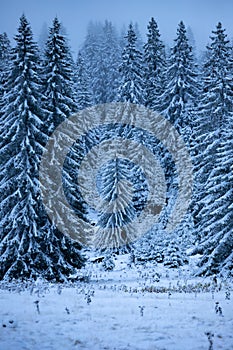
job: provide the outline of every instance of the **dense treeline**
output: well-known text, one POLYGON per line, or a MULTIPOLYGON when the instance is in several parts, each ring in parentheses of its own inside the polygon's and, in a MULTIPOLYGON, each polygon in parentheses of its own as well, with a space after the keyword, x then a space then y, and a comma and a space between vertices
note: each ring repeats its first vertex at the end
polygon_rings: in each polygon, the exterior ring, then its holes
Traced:
MULTIPOLYGON (((130 24, 127 32, 120 36, 110 21, 103 24, 89 24, 86 38, 75 62, 61 24, 56 17, 40 49, 34 41, 30 25, 23 14, 15 40, 16 44, 12 49, 6 33, 0 35, 0 260, 0 278, 35 278, 39 276, 52 280, 64 281, 85 262, 80 253, 80 245, 62 234, 47 217, 40 198, 38 174, 41 154, 48 139, 58 125, 73 113, 93 105, 112 102, 127 102, 143 105, 160 113, 171 122, 182 136, 191 154, 194 166, 193 202, 184 220, 171 236, 158 241, 158 235, 149 234, 131 247, 134 260, 156 259, 164 262, 167 266, 176 267, 187 261, 184 250, 196 243, 192 253, 201 255, 198 274, 231 273, 233 265, 233 137, 233 62, 232 47, 220 22, 213 32, 203 60, 199 63, 193 52, 184 23, 179 23, 173 47, 169 50, 165 50, 156 21, 152 18, 148 25, 147 39, 145 45, 139 40, 137 27, 130 24)), ((64 169, 64 180, 71 189, 71 196, 76 210, 85 217, 85 208, 81 202, 79 192, 70 181, 74 160, 71 155, 71 160, 64 169)), ((176 193, 171 159, 165 158, 168 190, 167 212, 174 201, 176 193)))

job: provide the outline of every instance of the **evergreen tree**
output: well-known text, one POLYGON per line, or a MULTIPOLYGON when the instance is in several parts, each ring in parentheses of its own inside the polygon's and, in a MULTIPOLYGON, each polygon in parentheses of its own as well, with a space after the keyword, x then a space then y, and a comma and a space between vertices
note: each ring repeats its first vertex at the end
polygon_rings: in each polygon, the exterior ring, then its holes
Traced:
POLYGON ((106 254, 104 258, 102 263, 102 267, 104 271, 112 271, 114 269, 115 265, 114 260, 112 256, 111 251, 108 253, 109 252, 104 253, 106 254))
POLYGON ((43 65, 44 71, 44 84, 43 93, 44 97, 43 104, 44 108, 48 111, 47 122, 49 128, 48 133, 49 134, 63 121, 73 113, 77 111, 74 88, 74 66, 69 48, 65 36, 61 34, 61 24, 56 17, 53 22, 53 25, 50 29, 45 51, 45 56, 43 65))
POLYGON ((111 22, 106 21, 104 25, 100 23, 95 24, 91 23, 89 24, 87 36, 83 45, 82 54, 88 71, 90 75, 90 84, 91 90, 94 100, 94 104, 98 104, 112 102, 116 101, 117 91, 119 84, 119 74, 118 70, 120 62, 120 47, 117 33, 111 22))
POLYGON ((86 66, 83 58, 81 52, 79 52, 77 62, 77 67, 75 77, 75 88, 76 94, 77 106, 78 110, 81 110, 91 106, 92 104, 92 97, 90 91, 90 80, 89 76, 87 72, 86 66))
POLYGON ((0 34, 0 59, 1 63, 4 62, 6 62, 10 57, 10 50, 11 48, 10 41, 6 33, 5 32, 2 34, 0 34))
POLYGON ((51 280, 64 281, 69 274, 75 272, 75 267, 80 267, 83 261, 79 253, 79 245, 72 247, 64 244, 65 238, 53 234, 46 216, 40 198, 39 177, 39 162, 47 136, 44 132, 45 112, 40 106, 41 97, 40 93, 41 83, 39 76, 41 73, 38 55, 38 49, 33 40, 32 31, 27 20, 23 14, 20 20, 20 24, 16 38, 16 46, 13 51, 11 62, 11 68, 6 84, 6 94, 1 125, 0 170, 0 222, 0 279, 25 278, 34 278, 41 277, 51 280))
MULTIPOLYGON (((160 99, 161 103, 157 110, 163 114, 171 123, 182 136, 187 145, 189 145, 191 135, 193 114, 195 113, 196 101, 198 96, 199 86, 195 63, 192 52, 192 48, 189 44, 184 23, 180 21, 177 31, 177 37, 175 40, 175 44, 171 50, 170 56, 167 64, 166 81, 166 88, 160 99)), ((165 157, 167 185, 167 202, 166 209, 163 213, 163 220, 165 224, 166 221, 173 208, 176 198, 179 180, 172 159, 168 157, 168 152, 163 156, 165 157)), ((181 235, 181 231, 186 237, 188 229, 193 226, 188 223, 190 217, 190 213, 188 213, 179 227, 177 227, 177 235, 181 235)), ((173 146, 177 153, 180 149, 176 149, 175 143, 173 146)))
POLYGON ((166 65, 165 54, 165 48, 160 38, 160 35, 157 23, 155 21, 152 17, 148 27, 147 42, 144 46, 145 73, 145 103, 147 107, 155 110, 159 109, 160 101, 160 97, 164 91, 165 85, 165 69, 166 65))
POLYGON ((25 17, 21 16, 18 33, 15 38, 17 47, 13 50, 11 68, 6 85, 6 93, 1 126, 1 151, 0 155, 1 165, 0 181, 1 185, 1 215, 1 233, 0 258, 1 262, 0 277, 30 277, 40 270, 40 265, 43 261, 43 255, 40 251, 40 244, 38 236, 38 232, 41 227, 43 215, 41 215, 41 208, 37 199, 39 195, 38 180, 38 172, 39 158, 42 148, 41 144, 44 136, 42 132, 43 114, 37 102, 41 99, 38 93, 39 79, 39 64, 37 54, 37 47, 33 41, 31 29, 25 17))
POLYGON ((4 34, 0 34, 0 110, 3 103, 4 87, 6 78, 9 67, 10 54, 11 48, 10 42, 6 33, 2 33, 4 34))
POLYGON ((103 200, 99 206, 99 218, 97 224, 99 227, 95 237, 96 245, 100 247, 104 246, 107 247, 118 248, 124 244, 124 238, 132 235, 130 224, 128 225, 135 215, 135 209, 132 202, 133 194, 132 188, 129 186, 128 182, 130 177, 129 173, 130 171, 122 158, 118 158, 116 154, 115 157, 102 168, 99 177, 97 180, 97 186, 103 200), (125 229, 125 236, 121 234, 125 229))
POLYGON ((196 228, 196 234, 200 242, 199 246, 194 251, 194 253, 202 253, 203 257, 200 261, 200 274, 205 274, 218 273, 224 269, 228 270, 232 270, 233 264, 233 256, 232 252, 233 244, 233 222, 232 199, 233 194, 232 185, 232 171, 233 153, 232 148, 233 106, 233 97, 232 50, 222 25, 218 23, 216 30, 212 32, 211 43, 207 48, 208 52, 207 59, 203 67, 202 92, 197 123, 194 136, 194 144, 196 175, 196 183, 193 212, 196 228))
POLYGON ((153 261, 155 264, 158 263, 162 263, 164 260, 164 250, 166 245, 165 242, 164 236, 161 229, 160 231, 158 226, 157 228, 156 226, 156 230, 151 230, 148 232, 137 241, 133 244, 133 253, 132 253, 135 264, 143 264, 149 261, 153 261))
MULTIPOLYGON (((44 68, 43 106, 46 110, 47 125, 46 132, 49 137, 54 131, 63 121, 81 108, 76 102, 74 65, 70 51, 68 46, 66 37, 62 33, 62 26, 56 17, 50 29, 45 51, 44 68)), ((62 178, 65 193, 67 200, 77 213, 79 215, 83 216, 83 208, 77 182, 74 181, 74 174, 78 166, 80 155, 75 153, 74 149, 70 150, 67 155, 63 167, 59 162, 56 155, 58 150, 56 148, 52 150, 54 154, 55 173, 59 174, 62 178)), ((58 222, 62 224, 66 218, 65 212, 67 211, 66 203, 59 202, 56 209, 53 214, 54 216, 51 228, 54 236, 61 240, 62 234, 56 228, 54 224, 58 222)), ((63 245, 67 252, 77 246, 68 236, 63 236, 63 245)), ((55 175, 51 180, 51 194, 57 184, 58 178, 55 175)), ((59 139, 67 139, 66 130, 60 130, 59 139)), ((78 98, 81 98, 78 91, 78 98)))
POLYGON ((170 268, 177 268, 187 263, 188 263, 188 261, 184 253, 180 250, 180 246, 181 245, 177 244, 177 240, 171 240, 168 245, 166 249, 164 263, 164 265, 170 268))
MULTIPOLYGON (((81 52, 88 72, 90 76, 90 85, 91 93, 93 96, 93 100, 94 104, 102 103, 99 100, 100 93, 98 92, 100 80, 99 75, 99 64, 100 58, 101 60, 100 48, 103 36, 103 29, 101 23, 96 23, 90 22, 87 29, 87 33, 81 52)), ((100 88, 102 89, 102 85, 100 88)))
MULTIPOLYGON (((71 59, 71 55, 68 47, 66 38, 62 33, 62 28, 57 16, 53 22, 52 26, 49 30, 49 34, 45 49, 45 55, 43 64, 44 68, 43 101, 43 107, 47 110, 46 132, 49 137, 59 125, 67 118, 77 111, 77 107, 75 99, 74 82, 73 77, 74 79, 73 63, 71 59)), ((67 167, 64 172, 65 182, 70 180, 69 171, 67 167)), ((61 172, 59 161, 57 164, 57 172, 61 172)), ((67 187, 73 187, 70 182, 67 187)), ((54 154, 54 158, 56 162, 56 157, 54 154)))
POLYGON ((104 103, 115 102, 117 98, 117 94, 119 86, 120 81, 119 80, 119 66, 121 62, 121 56, 119 40, 117 33, 111 22, 106 21, 103 30, 103 41, 101 47, 103 67, 99 66, 99 70, 100 69, 104 75, 104 88, 105 90, 104 95, 101 101, 104 103))
POLYGON ((170 233, 169 235, 159 226, 161 225, 156 225, 153 229, 148 232, 135 243, 134 244, 134 255, 135 263, 143 264, 149 261, 153 262, 156 266, 156 263, 164 263, 164 265, 170 268, 177 268, 184 265, 188 263, 188 258, 186 253, 187 245, 187 240, 185 243, 183 237, 178 237, 177 232, 170 233))
POLYGON ((186 134, 186 139, 188 139, 190 135, 190 129, 191 121, 189 120, 190 112, 194 107, 196 99, 198 95, 198 86, 196 69, 192 52, 192 48, 188 42, 185 26, 183 22, 180 22, 178 26, 177 37, 175 40, 175 44, 171 51, 171 54, 169 59, 166 77, 167 81, 166 91, 164 93, 161 97, 161 105, 160 112, 162 112, 181 134, 186 134))
POLYGON ((137 104, 144 104, 144 94, 143 87, 144 89, 143 78, 144 70, 142 57, 142 53, 138 50, 136 46, 137 42, 137 38, 132 24, 130 24, 126 38, 127 41, 126 46, 122 54, 122 64, 120 68, 121 78, 121 84, 119 90, 119 101, 132 103, 137 104))

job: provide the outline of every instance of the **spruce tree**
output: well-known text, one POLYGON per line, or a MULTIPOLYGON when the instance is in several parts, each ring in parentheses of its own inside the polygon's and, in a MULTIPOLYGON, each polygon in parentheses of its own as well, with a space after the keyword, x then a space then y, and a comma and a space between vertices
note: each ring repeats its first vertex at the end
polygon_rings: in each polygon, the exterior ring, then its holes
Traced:
POLYGON ((104 88, 105 90, 104 95, 101 101, 102 103, 106 103, 115 102, 117 99, 117 94, 119 86, 120 81, 119 80, 119 66, 121 62, 121 56, 119 40, 117 32, 111 22, 106 21, 103 28, 103 39, 101 47, 103 67, 99 66, 99 70, 101 70, 104 75, 104 88))
POLYGON ((196 182, 193 212, 195 222, 196 232, 200 244, 192 253, 201 253, 203 256, 199 264, 200 267, 199 274, 209 274, 221 272, 225 269, 229 272, 233 266, 233 256, 232 252, 233 244, 233 222, 232 199, 233 194, 232 185, 232 169, 233 155, 232 148, 233 108, 233 97, 232 50, 226 35, 221 23, 218 23, 216 29, 211 37, 211 43, 207 48, 208 52, 206 61, 203 68, 202 87, 202 94, 199 109, 198 118, 193 139, 194 145, 196 176, 196 182))
MULTIPOLYGON (((53 22, 53 24, 49 31, 48 39, 46 43, 45 56, 43 64, 44 68, 43 99, 43 106, 46 111, 46 132, 48 136, 51 136, 57 127, 64 121, 71 116, 81 108, 76 102, 75 81, 75 72, 73 60, 67 43, 67 39, 63 34, 62 25, 56 17, 53 22)), ((80 155, 76 155, 73 149, 68 152, 63 167, 60 165, 59 161, 56 157, 58 149, 53 149, 56 171, 57 175, 62 177, 62 182, 67 200, 74 209, 82 216, 83 209, 80 198, 80 192, 77 183, 75 183, 73 175, 76 171, 80 155)), ((74 249, 74 256, 77 255, 77 263, 78 261, 78 251, 79 245, 70 239, 67 235, 63 235, 56 227, 55 223, 59 222, 62 224, 66 218, 67 206, 60 201, 57 205, 57 210, 53 213, 54 217, 51 226, 51 231, 53 235, 58 241, 62 241, 62 248, 68 253, 74 249), (63 210, 59 211, 58 206, 63 206, 63 210), (59 214, 63 212, 62 216, 59 214)), ((56 187, 58 179, 55 175, 51 180, 51 191, 56 187)), ((67 137, 66 130, 61 130, 61 139, 67 137)))
MULTIPOLYGON (((180 134, 189 148, 193 120, 192 122, 195 111, 199 88, 197 70, 192 52, 192 48, 189 44, 184 23, 181 21, 178 26, 176 39, 168 60, 166 76, 166 88, 160 99, 161 102, 157 109, 163 116, 167 118, 180 134)), ((166 220, 173 207, 177 195, 179 179, 177 177, 176 170, 173 163, 170 160, 165 153, 165 160, 167 172, 168 199, 166 209, 164 212, 164 223, 166 220)), ((180 227, 177 227, 177 236, 183 235, 187 235, 187 230, 192 229, 192 225, 187 225, 187 220, 190 224, 190 213, 188 212, 180 227)), ((179 152, 178 148, 176 151, 179 152)))
POLYGON ((0 261, 1 259, 0 278, 25 277, 35 276, 40 269, 44 254, 40 250, 40 236, 38 232, 42 225, 43 217, 41 207, 37 199, 39 195, 38 178, 39 157, 41 153, 44 136, 42 132, 43 113, 39 106, 40 96, 38 92, 39 80, 39 64, 37 54, 37 47, 33 41, 31 29, 25 17, 21 16, 18 32, 15 38, 16 46, 12 53, 11 69, 6 84, 6 93, 1 124, 1 149, 0 153, 1 165, 0 181, 1 185, 1 211, 1 229, 0 261))
POLYGON ((130 24, 126 38, 127 42, 122 54, 122 63, 120 67, 121 81, 119 92, 119 101, 123 102, 127 102, 137 104, 144 104, 144 90, 143 78, 144 70, 143 63, 142 54, 137 48, 137 38, 132 24, 130 24))
POLYGON ((91 91, 94 100, 94 104, 98 104, 112 102, 116 101, 118 87, 119 85, 119 74, 118 70, 121 58, 120 55, 120 46, 118 36, 116 30, 110 21, 106 21, 104 24, 100 23, 89 23, 88 32, 82 49, 82 53, 84 61, 90 76, 90 83, 91 91))
POLYGON ((100 171, 99 178, 97 178, 97 183, 98 189, 103 200, 99 209, 100 213, 97 224, 99 228, 98 229, 95 237, 96 245, 100 247, 105 246, 114 248, 118 248, 124 244, 124 234, 122 238, 122 231, 125 232, 126 237, 130 238, 131 232, 130 221, 132 220, 136 212, 133 203, 133 192, 128 183, 132 178, 132 173, 131 175, 131 179, 129 174, 132 170, 130 171, 128 162, 120 158, 119 159, 116 153, 112 160, 105 164, 100 171))
POLYGON ((4 32, 3 34, 0 34, 0 59, 1 63, 6 62, 10 57, 10 51, 11 47, 9 37, 8 39, 7 33, 4 32))
POLYGON ((11 48, 10 41, 6 33, 2 33, 4 34, 0 34, 0 110, 2 105, 3 106, 4 87, 9 67, 10 55, 11 48))
POLYGON ((160 35, 157 23, 156 22, 153 17, 152 17, 148 25, 147 43, 144 46, 145 73, 144 77, 145 79, 145 105, 149 108, 156 110, 159 109, 160 103, 160 97, 164 91, 165 85, 165 70, 166 66, 165 53, 165 48, 160 38, 160 35))
POLYGON ((49 34, 45 49, 45 56, 43 64, 44 76, 44 83, 43 94, 44 98, 43 103, 44 108, 48 111, 47 122, 49 129, 48 133, 51 134, 56 127, 69 116, 73 113, 77 111, 74 88, 74 66, 66 38, 61 32, 61 24, 56 16, 53 22, 53 24, 49 31, 49 34))
POLYGON ((83 44, 81 52, 88 72, 90 76, 90 85, 91 93, 93 96, 93 103, 96 104, 103 102, 99 100, 100 95, 99 88, 103 90, 102 83, 100 87, 100 84, 101 79, 98 75, 103 73, 99 71, 99 62, 101 59, 101 54, 100 50, 101 44, 103 37, 103 28, 101 23, 96 23, 90 22, 87 29, 87 34, 83 44))
POLYGON ((72 247, 65 245, 63 236, 55 236, 46 215, 40 198, 39 175, 39 169, 40 159, 47 136, 43 129, 46 118, 45 112, 41 107, 41 81, 39 77, 41 73, 37 47, 33 40, 32 32, 28 22, 24 15, 20 19, 20 25, 15 39, 16 43, 11 60, 11 69, 7 78, 5 102, 1 124, 0 177, 0 222, 0 279, 25 278, 35 278, 40 277, 50 280, 64 281, 70 274, 75 272, 75 267, 80 267, 83 261, 79 253, 79 245, 72 247))
POLYGON ((161 107, 159 111, 173 124, 179 133, 186 134, 186 140, 190 134, 190 130, 191 121, 189 120, 190 112, 194 107, 198 94, 198 86, 196 69, 194 59, 192 52, 192 48, 189 44, 184 23, 181 21, 178 26, 177 32, 177 36, 174 47, 171 49, 171 53, 168 62, 167 72, 166 76, 167 84, 165 92, 161 97, 161 107))
POLYGON ((91 106, 92 104, 92 96, 90 90, 90 78, 86 68, 85 62, 84 60, 81 52, 80 51, 78 55, 77 64, 75 78, 75 90, 76 94, 77 106, 78 110, 81 110, 91 106))

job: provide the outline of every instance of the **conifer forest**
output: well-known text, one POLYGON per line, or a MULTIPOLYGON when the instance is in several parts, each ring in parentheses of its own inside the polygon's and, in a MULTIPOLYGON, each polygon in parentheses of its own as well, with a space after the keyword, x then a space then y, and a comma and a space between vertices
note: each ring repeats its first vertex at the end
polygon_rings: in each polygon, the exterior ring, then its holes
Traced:
POLYGON ((69 40, 69 34, 57 16, 36 42, 28 17, 24 14, 19 19, 17 31, 12 42, 6 32, 0 33, 0 294, 2 315, 0 315, 0 349, 86 349, 147 350, 152 349, 181 350, 202 350, 233 349, 232 331, 233 321, 231 293, 233 288, 233 43, 223 23, 215 23, 207 38, 205 51, 199 52, 191 29, 181 20, 174 29, 173 44, 165 43, 155 16, 148 20, 145 38, 141 33, 137 24, 131 22, 121 31, 110 20, 89 23, 86 34, 77 54, 73 53, 69 40), (45 336, 47 326, 53 328, 45 336))

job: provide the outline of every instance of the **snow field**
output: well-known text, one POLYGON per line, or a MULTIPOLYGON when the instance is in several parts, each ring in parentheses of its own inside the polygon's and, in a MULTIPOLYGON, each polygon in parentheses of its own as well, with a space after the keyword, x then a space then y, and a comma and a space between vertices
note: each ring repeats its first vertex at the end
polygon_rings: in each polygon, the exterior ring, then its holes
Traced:
POLYGON ((0 350, 71 350, 76 349, 99 350, 210 350, 210 344, 206 333, 214 334, 212 338, 214 349, 233 350, 233 325, 232 284, 223 284, 220 291, 212 286, 211 280, 193 279, 189 282, 183 279, 182 271, 176 270, 169 272, 162 267, 156 268, 161 278, 153 281, 154 272, 151 268, 125 269, 126 260, 117 263, 114 271, 104 272, 94 265, 91 273, 89 265, 89 283, 80 282, 72 285, 48 284, 41 282, 29 286, 23 290, 22 285, 9 291, 10 285, 3 284, 0 293, 0 350), (184 283, 191 288, 189 293, 175 291, 183 288, 184 283), (148 292, 152 286, 163 293, 157 292, 148 292), (216 304, 221 308, 222 314, 216 312, 216 304))

